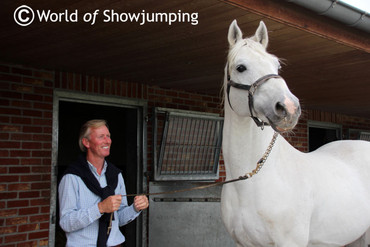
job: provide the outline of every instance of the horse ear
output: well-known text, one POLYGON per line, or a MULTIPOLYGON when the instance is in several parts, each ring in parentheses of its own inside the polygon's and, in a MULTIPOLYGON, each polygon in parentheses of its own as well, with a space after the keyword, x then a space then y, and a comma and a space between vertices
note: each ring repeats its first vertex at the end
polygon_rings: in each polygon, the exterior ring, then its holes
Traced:
POLYGON ((268 44, 268 34, 266 26, 263 21, 260 21, 259 27, 257 29, 255 35, 251 38, 257 42, 261 43, 264 48, 266 49, 268 44))
POLYGON ((230 46, 234 45, 235 43, 241 39, 242 39, 242 33, 240 29, 237 24, 237 22, 236 20, 232 20, 234 21, 230 24, 228 34, 228 41, 230 46))

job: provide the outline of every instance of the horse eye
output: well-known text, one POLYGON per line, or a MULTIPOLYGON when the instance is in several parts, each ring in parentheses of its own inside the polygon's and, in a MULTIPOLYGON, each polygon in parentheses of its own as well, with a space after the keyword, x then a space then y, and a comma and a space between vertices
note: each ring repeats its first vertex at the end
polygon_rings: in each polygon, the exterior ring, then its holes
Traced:
POLYGON ((240 72, 240 73, 245 71, 246 70, 248 69, 243 65, 238 65, 236 68, 237 71, 240 72))

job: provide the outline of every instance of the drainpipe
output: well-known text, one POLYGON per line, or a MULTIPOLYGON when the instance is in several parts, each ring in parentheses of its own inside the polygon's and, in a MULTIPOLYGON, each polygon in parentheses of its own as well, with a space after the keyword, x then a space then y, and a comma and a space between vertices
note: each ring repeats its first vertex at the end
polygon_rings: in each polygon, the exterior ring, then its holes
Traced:
POLYGON ((347 4, 345 2, 338 0, 286 0, 286 1, 295 3, 313 11, 320 15, 324 15, 342 22, 349 26, 357 28, 369 33, 370 33, 370 14, 364 11, 347 4))

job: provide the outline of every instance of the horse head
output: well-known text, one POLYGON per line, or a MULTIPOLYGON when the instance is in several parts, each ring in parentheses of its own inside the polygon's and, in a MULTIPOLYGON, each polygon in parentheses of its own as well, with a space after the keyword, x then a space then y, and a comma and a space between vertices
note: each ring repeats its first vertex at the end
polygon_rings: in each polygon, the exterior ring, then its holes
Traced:
POLYGON ((287 86, 285 81, 278 73, 280 66, 279 59, 265 50, 268 44, 268 35, 266 25, 261 21, 256 31, 255 35, 243 40, 242 33, 235 20, 230 24, 228 35, 229 48, 228 61, 225 70, 225 85, 228 103, 225 104, 238 115, 242 117, 252 117, 258 126, 262 126, 267 123, 275 130, 279 132, 289 131, 294 128, 298 121, 301 111, 299 100, 292 94, 287 86))

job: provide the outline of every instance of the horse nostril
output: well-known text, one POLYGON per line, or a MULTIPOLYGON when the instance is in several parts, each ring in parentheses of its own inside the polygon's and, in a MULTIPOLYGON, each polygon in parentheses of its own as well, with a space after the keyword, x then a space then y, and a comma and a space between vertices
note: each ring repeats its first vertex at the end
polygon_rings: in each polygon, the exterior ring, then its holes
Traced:
POLYGON ((287 113, 285 106, 281 103, 280 102, 276 103, 275 109, 277 114, 278 115, 284 117, 288 114, 287 113))

